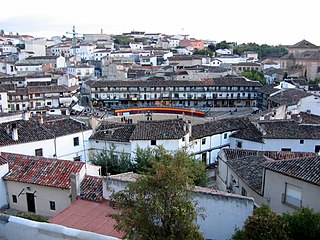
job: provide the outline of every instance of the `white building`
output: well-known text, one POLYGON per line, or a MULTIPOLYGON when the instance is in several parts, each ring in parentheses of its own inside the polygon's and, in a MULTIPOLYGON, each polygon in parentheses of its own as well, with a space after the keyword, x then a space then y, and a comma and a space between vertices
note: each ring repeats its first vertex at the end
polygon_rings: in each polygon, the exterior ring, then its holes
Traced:
POLYGON ((42 64, 40 63, 24 62, 18 62, 14 65, 16 65, 17 73, 21 73, 34 72, 42 72, 42 64))
POLYGON ((319 184, 316 182, 319 176, 319 171, 316 170, 320 163, 320 158, 313 153, 295 152, 267 151, 261 151, 237 149, 222 149, 219 154, 219 173, 217 179, 218 188, 221 190, 254 198, 255 206, 268 205, 273 210, 280 214, 284 213, 293 212, 298 208, 305 207, 313 208, 314 210, 319 211, 320 207, 318 203, 319 195, 319 184))
POLYGON ((25 43, 25 51, 29 51, 34 53, 34 56, 46 56, 46 39, 38 38, 40 39, 26 40, 25 43))
MULTIPOLYGON (((81 59, 88 60, 93 60, 94 58, 94 50, 96 47, 96 45, 91 43, 83 43, 76 47, 76 55, 80 57, 81 59)), ((72 55, 73 55, 73 48, 70 48, 69 50, 69 54, 72 55)))
POLYGON ((141 42, 133 42, 129 43, 129 45, 132 51, 141 50, 143 50, 143 43, 141 42))
POLYGON ((8 204, 7 194, 5 182, 3 179, 3 178, 9 171, 9 167, 8 163, 5 159, 0 156, 0 209, 7 206, 8 204))
POLYGON ((13 45, 0 45, 0 54, 2 51, 2 54, 4 54, 17 53, 18 52, 17 47, 16 47, 13 45))
POLYGON ((85 64, 81 64, 83 65, 69 66, 67 68, 67 74, 69 74, 78 77, 82 78, 83 77, 93 76, 95 75, 94 66, 85 64))
POLYGON ((9 170, 3 178, 6 184, 7 194, 10 208, 26 212, 33 213, 47 217, 55 215, 70 205, 80 194, 80 184, 87 174, 98 176, 100 167, 90 165, 80 162, 76 162, 24 155, 1 152, 1 158, 7 161, 9 165, 9 170))
POLYGON ((9 108, 8 110, 8 100, 7 89, 4 88, 0 86, 0 112, 8 112, 9 108))
POLYGON ((180 42, 180 40, 175 38, 168 38, 167 40, 169 43, 169 48, 175 48, 179 46, 180 42))
POLYGON ((92 132, 91 128, 71 118, 58 116, 29 117, 27 113, 24 113, 23 116, 11 115, 7 117, 3 117, 5 121, 0 124, 1 134, 2 140, 0 146, 0 152, 6 152, 29 155, 32 156, 41 156, 49 158, 54 158, 86 162, 88 160, 86 144, 92 132))
POLYGON ((256 123, 248 123, 246 127, 231 135, 230 138, 230 148, 269 151, 284 151, 307 152, 320 153, 320 125, 318 124, 313 125, 309 124, 300 124, 293 120, 272 120, 270 121, 260 121, 256 123))

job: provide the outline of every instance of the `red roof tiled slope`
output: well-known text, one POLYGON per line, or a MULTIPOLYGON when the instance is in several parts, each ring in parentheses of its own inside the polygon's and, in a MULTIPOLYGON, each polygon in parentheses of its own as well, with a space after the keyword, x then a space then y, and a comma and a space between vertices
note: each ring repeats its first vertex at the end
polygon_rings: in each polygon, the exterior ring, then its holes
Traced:
POLYGON ((8 174, 4 177, 5 180, 10 181, 21 182, 40 185, 67 189, 70 188, 70 177, 71 173, 79 172, 84 165, 84 163, 78 162, 74 162, 63 160, 59 160, 41 157, 31 156, 9 153, 3 153, 2 151, 1 156, 8 161, 10 170, 8 174))
POLYGON ((78 199, 68 207, 58 214, 50 218, 49 221, 51 223, 57 224, 71 228, 87 231, 93 232, 95 233, 122 239, 127 235, 123 232, 119 232, 113 227, 117 222, 108 215, 117 213, 118 211, 109 206, 109 202, 104 200, 105 201, 99 202, 100 203, 78 199))
POLYGON ((92 201, 99 202, 101 201, 103 197, 102 182, 103 178, 102 177, 92 176, 86 176, 82 181, 80 187, 80 198, 86 200, 92 201))

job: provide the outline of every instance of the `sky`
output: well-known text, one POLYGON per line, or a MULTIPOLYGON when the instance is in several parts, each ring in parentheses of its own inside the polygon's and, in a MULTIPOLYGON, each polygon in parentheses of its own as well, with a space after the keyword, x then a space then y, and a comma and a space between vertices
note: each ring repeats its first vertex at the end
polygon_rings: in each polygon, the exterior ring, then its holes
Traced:
POLYGON ((132 31, 144 31, 148 33, 181 34, 189 34, 192 38, 213 40, 219 42, 225 40, 229 42, 245 43, 254 42, 259 44, 280 45, 278 44, 290 45, 305 39, 316 45, 320 45, 319 17, 320 1, 316 0, 306 0, 302 1, 294 0, 270 0, 266 1, 258 0, 200 0, 196 1, 164 0, 159 1, 145 0, 92 0, 88 1, 72 0, 54 0, 50 1, 36 0, 20 0, 10 1, 2 0, 0 6, 0 28, 6 33, 10 32, 22 34, 27 34, 37 37, 65 36, 67 32, 71 32, 74 24, 78 33, 100 33, 102 28, 103 33, 114 34, 119 34, 132 31))

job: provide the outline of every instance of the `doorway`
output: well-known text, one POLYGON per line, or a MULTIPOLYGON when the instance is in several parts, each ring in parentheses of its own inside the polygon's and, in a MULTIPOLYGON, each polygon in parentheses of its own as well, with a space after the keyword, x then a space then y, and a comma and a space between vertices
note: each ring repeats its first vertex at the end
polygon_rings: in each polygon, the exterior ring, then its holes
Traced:
POLYGON ((35 200, 34 193, 26 193, 27 203, 28 212, 32 212, 35 213, 35 200))

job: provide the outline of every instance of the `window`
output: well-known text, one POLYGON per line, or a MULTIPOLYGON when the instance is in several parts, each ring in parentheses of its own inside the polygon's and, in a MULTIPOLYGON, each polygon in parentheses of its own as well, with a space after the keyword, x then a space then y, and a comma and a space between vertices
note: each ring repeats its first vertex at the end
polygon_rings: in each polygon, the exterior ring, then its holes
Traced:
POLYGON ((291 184, 287 183, 286 184, 285 195, 284 202, 293 206, 297 207, 301 207, 301 188, 291 184))
POLYGON ((182 142, 186 141, 185 140, 185 137, 182 137, 182 142))
POLYGON ((74 139, 73 137, 73 142, 74 146, 79 146, 79 137, 75 137, 74 139))
POLYGON ((203 138, 202 141, 202 145, 206 144, 206 138, 203 138))
POLYGON ((76 156, 78 157, 74 157, 74 161, 80 162, 81 158, 81 156, 76 156))
POLYGON ((281 148, 281 151, 286 151, 290 152, 291 150, 291 148, 281 148))
POLYGON ((316 145, 315 148, 315 153, 318 153, 319 155, 320 151, 320 145, 316 145))
POLYGON ((53 201, 49 201, 50 203, 50 210, 54 210, 52 211, 56 210, 55 202, 53 201))
POLYGON ((242 187, 241 192, 242 197, 243 196, 247 196, 247 192, 245 188, 242 187))
POLYGON ((17 203, 17 196, 16 195, 12 195, 12 201, 13 203, 17 203))
POLYGON ((300 141, 300 144, 304 144, 304 140, 302 138, 300 141))
POLYGON ((151 140, 151 145, 156 145, 156 140, 151 140))
POLYGON ((35 149, 35 156, 43 156, 43 149, 41 148, 39 149, 35 149))
POLYGON ((242 141, 236 141, 236 148, 237 148, 241 149, 242 147, 242 141))
POLYGON ((223 138, 226 139, 227 139, 228 134, 226 133, 225 132, 223 138))

